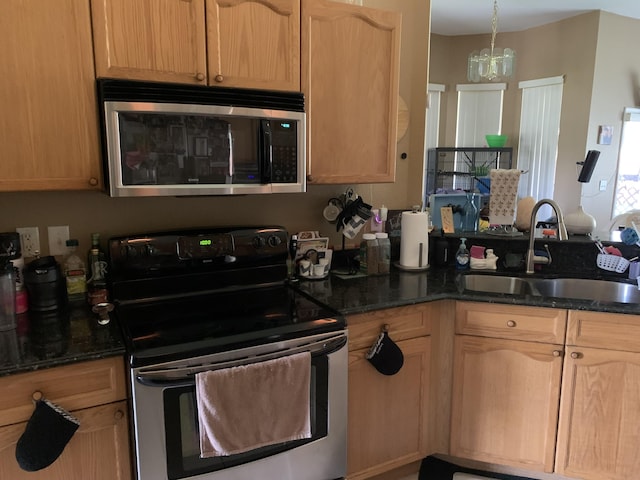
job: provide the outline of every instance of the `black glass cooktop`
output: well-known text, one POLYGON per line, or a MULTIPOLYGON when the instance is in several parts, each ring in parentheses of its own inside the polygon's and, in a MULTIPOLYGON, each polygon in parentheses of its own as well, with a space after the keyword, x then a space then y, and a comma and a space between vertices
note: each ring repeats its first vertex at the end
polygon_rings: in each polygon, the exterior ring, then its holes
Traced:
POLYGON ((207 354, 225 350, 341 329, 345 327, 345 321, 339 314, 285 285, 224 292, 204 293, 143 302, 129 302, 117 306, 115 313, 123 330, 132 364, 139 366, 207 354))

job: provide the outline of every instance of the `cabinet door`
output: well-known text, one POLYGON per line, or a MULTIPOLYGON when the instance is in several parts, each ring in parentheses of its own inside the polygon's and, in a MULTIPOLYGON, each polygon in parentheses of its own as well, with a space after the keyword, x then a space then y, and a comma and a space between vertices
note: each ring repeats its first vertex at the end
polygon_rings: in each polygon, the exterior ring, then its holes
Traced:
POLYGON ((130 480, 132 476, 129 443, 127 405, 126 401, 114 403, 72 412, 80 422, 80 426, 58 459, 45 469, 34 472, 25 472, 19 466, 15 458, 15 447, 26 426, 26 422, 7 426, 0 428, 0 478, 16 480, 50 480, 54 479, 77 480, 130 480))
POLYGON ((563 376, 556 471, 562 475, 597 480, 626 480, 637 479, 640 468, 640 456, 638 452, 640 437, 640 354, 579 347, 568 347, 563 376))
POLYGON ((378 372, 365 357, 369 349, 356 350, 349 353, 349 388, 348 429, 348 480, 363 479, 421 459, 426 456, 427 426, 427 408, 430 356, 430 337, 420 337, 397 342, 404 355, 404 364, 400 371, 392 376, 385 376, 378 372))
POLYGON ((314 184, 337 184, 391 182, 395 181, 395 163, 397 136, 397 100, 398 96, 401 14, 322 0, 302 0, 302 85, 307 107, 307 159, 308 181, 314 184))
POLYGON ((554 452, 562 366, 562 346, 548 344, 457 335, 454 344, 454 375, 451 432, 451 455, 491 463, 513 466, 547 472, 553 471, 554 452))
POLYGON ((96 73, 97 77, 105 77, 196 84, 207 84, 204 0, 91 0, 92 9, 96 73))
POLYGON ((208 46, 209 84, 215 85, 263 89, 293 91, 300 91, 300 0, 207 0, 207 38, 208 46))
POLYGON ((89 4, 82 0, 39 1, 35 0, 3 0, 0 18, 0 63, 3 67, 0 84, 0 191, 88 189, 100 188, 101 169, 99 149, 93 62, 90 11, 89 4))

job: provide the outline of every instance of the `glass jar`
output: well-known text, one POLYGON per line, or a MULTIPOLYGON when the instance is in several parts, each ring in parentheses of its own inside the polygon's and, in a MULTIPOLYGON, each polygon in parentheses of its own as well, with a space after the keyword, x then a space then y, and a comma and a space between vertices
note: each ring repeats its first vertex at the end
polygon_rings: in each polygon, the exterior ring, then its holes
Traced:
POLYGON ((461 223, 460 227, 461 231, 466 232, 477 232, 478 226, 479 213, 474 201, 474 194, 469 191, 466 195, 466 202, 463 207, 461 214, 461 223))

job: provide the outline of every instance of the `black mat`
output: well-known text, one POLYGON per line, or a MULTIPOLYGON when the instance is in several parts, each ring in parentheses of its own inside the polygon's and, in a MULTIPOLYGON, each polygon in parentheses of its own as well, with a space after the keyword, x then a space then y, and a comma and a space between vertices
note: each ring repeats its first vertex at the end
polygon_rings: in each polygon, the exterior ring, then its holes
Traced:
POLYGON ((454 474, 458 472, 465 473, 503 480, 535 480, 531 478, 490 472, 464 467, 430 456, 422 461, 418 480, 452 480, 454 474))

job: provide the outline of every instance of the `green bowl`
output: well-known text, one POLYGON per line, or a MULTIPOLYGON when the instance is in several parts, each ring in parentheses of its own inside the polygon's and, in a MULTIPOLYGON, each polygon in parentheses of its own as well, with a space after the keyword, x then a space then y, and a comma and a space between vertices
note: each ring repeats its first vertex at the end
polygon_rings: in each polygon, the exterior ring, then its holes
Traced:
POLYGON ((486 141, 488 146, 494 148, 503 148, 506 143, 507 139, 507 135, 485 135, 486 141))

